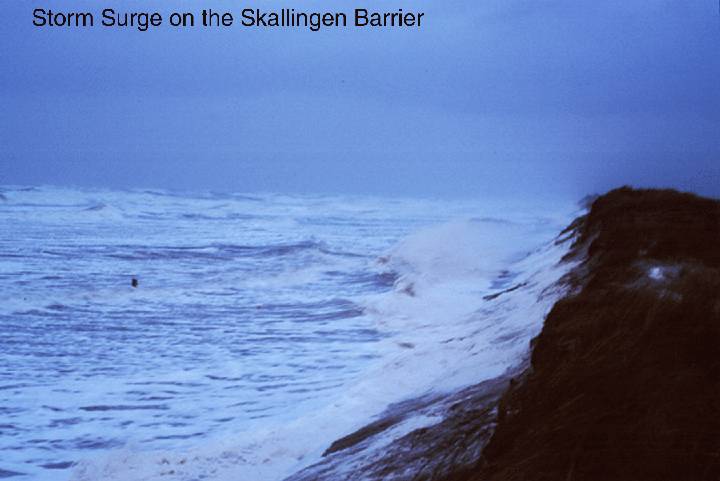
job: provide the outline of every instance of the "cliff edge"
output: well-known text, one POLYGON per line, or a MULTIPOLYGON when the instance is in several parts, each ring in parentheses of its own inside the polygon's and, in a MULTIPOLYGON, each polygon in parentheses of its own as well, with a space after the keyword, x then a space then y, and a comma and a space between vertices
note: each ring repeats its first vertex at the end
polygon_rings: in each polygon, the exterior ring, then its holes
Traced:
MULTIPOLYGON (((321 461, 291 476, 288 481, 422 481, 699 481, 720 479, 720 202, 670 190, 639 190, 622 187, 594 199, 586 215, 577 219, 557 238, 556 243, 571 246, 565 260, 570 269, 560 281, 564 294, 548 313, 540 333, 531 343, 530 357, 500 376, 456 392, 409 400, 391 407, 374 422, 332 444, 321 461), (441 422, 395 436, 391 430, 413 416, 433 417, 441 422), (386 432, 387 445, 373 441, 386 432)), ((523 284, 485 298, 490 302, 523 288, 523 284)))
POLYGON ((577 220, 569 229, 576 236, 570 255, 584 260, 566 278, 574 288, 571 294, 558 301, 547 317, 542 331, 533 344, 530 368, 500 399, 497 426, 476 467, 451 479, 484 480, 652 480, 696 481, 720 479, 720 202, 670 190, 639 190, 620 188, 595 199, 587 215, 577 220))

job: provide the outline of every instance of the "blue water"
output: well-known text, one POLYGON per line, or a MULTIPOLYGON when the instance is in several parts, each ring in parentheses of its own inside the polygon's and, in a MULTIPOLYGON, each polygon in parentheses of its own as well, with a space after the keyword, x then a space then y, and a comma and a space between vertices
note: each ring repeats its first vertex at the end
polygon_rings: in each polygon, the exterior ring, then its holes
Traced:
MULTIPOLYGON (((0 201, 0 441, 0 478, 23 474, 22 479, 68 479, 79 461, 126 448, 140 452, 181 450, 240 432, 253 432, 267 425, 298 419, 338 396, 385 352, 378 347, 399 331, 377 323, 378 315, 367 311, 372 300, 396 289, 401 272, 382 258, 411 233, 459 217, 468 218, 478 213, 477 204, 334 196, 229 195, 223 194, 182 195, 159 191, 124 191, 4 187, 0 201), (131 287, 133 276, 140 285, 131 287)), ((555 231, 554 223, 535 219, 531 223, 533 235, 555 231)))

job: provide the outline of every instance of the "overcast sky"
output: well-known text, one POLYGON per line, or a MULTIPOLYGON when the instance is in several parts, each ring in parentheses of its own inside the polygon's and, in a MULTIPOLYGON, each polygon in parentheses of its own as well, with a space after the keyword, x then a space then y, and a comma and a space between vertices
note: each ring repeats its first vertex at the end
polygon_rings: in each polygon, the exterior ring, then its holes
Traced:
POLYGON ((4 11, 0 23, 0 184, 60 184, 232 191, 339 192, 447 196, 520 195, 561 195, 575 197, 623 184, 674 186, 720 197, 720 23, 717 0, 441 0, 365 1, 211 1, 45 0, 34 3, 0 0, 4 11), (224 9, 288 7, 305 10, 398 7, 426 12, 424 28, 395 31, 344 30, 330 31, 250 30, 237 26, 220 31, 161 28, 156 31, 38 29, 32 26, 32 8, 43 6, 62 10, 141 9, 224 9))

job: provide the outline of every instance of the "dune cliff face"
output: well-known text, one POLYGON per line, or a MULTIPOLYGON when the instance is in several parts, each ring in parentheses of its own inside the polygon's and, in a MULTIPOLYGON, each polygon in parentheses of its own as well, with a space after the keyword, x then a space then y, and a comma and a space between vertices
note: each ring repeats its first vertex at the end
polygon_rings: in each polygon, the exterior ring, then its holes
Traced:
POLYGON ((573 243, 565 259, 572 267, 560 282, 566 293, 550 310, 540 334, 531 343, 529 359, 500 376, 455 393, 411 400, 389 408, 378 420, 330 445, 323 460, 288 478, 292 481, 380 480, 411 481, 545 481, 628 480, 687 481, 720 480, 720 202, 668 190, 637 190, 622 187, 595 199, 586 215, 578 219, 559 236, 556 243, 573 243), (372 438, 417 415, 433 416, 443 421, 396 437, 388 444, 372 450, 372 438))
POLYGON ((531 364, 520 380, 507 390, 499 402, 497 426, 476 467, 452 479, 487 480, 720 480, 720 202, 667 190, 637 190, 622 188, 595 199, 587 216, 577 220, 568 230, 574 232, 575 242, 570 255, 584 260, 565 279, 575 288, 554 306, 532 348, 531 364))

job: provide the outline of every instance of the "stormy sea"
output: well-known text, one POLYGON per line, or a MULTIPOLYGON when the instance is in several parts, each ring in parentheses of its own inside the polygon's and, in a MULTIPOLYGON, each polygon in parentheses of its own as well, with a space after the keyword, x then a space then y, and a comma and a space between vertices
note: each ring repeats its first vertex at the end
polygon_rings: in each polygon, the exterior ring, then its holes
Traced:
POLYGON ((407 403, 415 405, 345 445, 363 441, 370 453, 414 431, 438 424, 446 414, 433 400, 462 396, 467 388, 521 366, 548 310, 562 293, 555 283, 572 265, 559 262, 569 248, 555 237, 577 214, 575 205, 524 205, 504 199, 477 201, 310 195, 191 193, 4 186, 0 194, 0 478, 31 480, 279 480, 302 475, 303 470, 326 459, 330 446, 378 420, 407 403))

